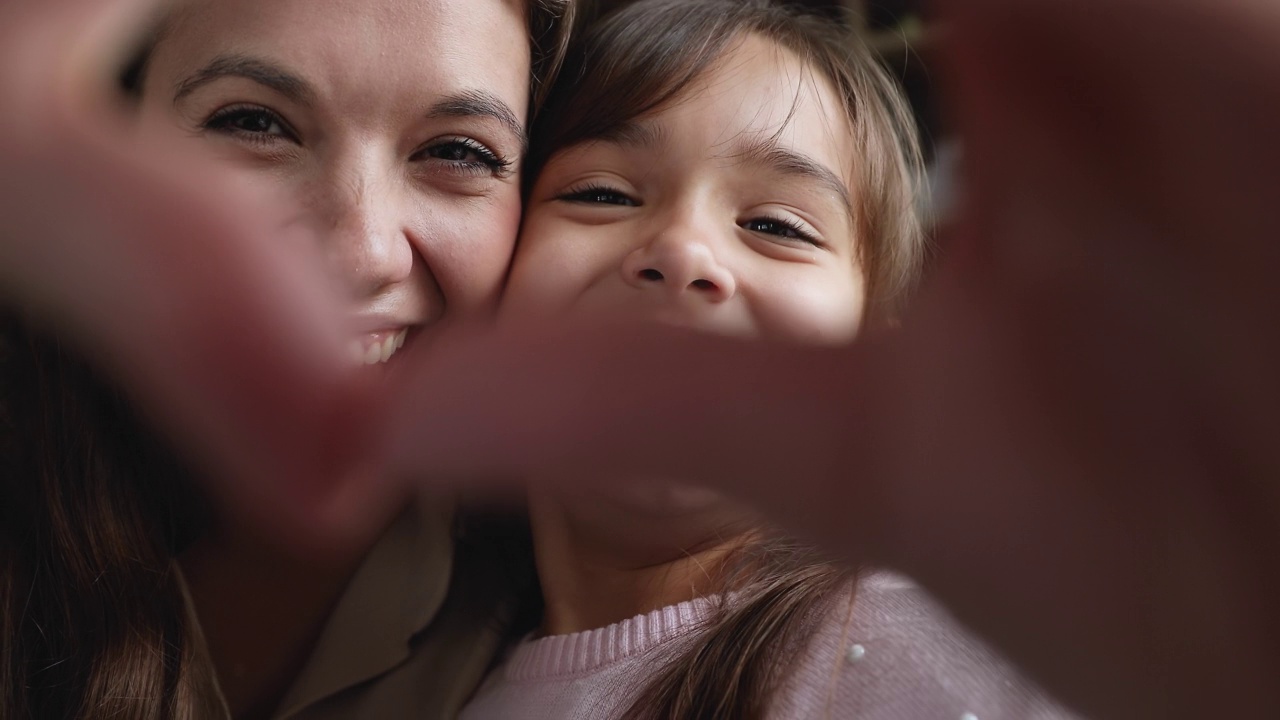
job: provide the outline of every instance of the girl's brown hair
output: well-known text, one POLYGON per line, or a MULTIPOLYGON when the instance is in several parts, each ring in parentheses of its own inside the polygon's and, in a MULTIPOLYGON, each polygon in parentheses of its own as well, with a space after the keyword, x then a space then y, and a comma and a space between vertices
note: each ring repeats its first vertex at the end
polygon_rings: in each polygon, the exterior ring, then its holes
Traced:
MULTIPOLYGON (((226 717, 216 692, 216 679, 200 644, 196 619, 191 616, 174 558, 205 529, 207 508, 192 482, 192 474, 137 417, 128 403, 85 361, 0 307, 0 718, 54 720, 77 718, 197 719, 226 717)), ((574 11, 574 0, 528 0, 533 66, 530 116, 542 103, 563 61, 574 11)), ((148 52, 143 51, 125 73, 122 84, 128 93, 141 90, 148 52)))
POLYGON ((721 58, 732 43, 748 34, 760 35, 798 56, 810 69, 832 84, 842 102, 855 140, 858 162, 853 171, 859 260, 866 276, 872 313, 886 319, 895 315, 917 280, 924 254, 925 236, 917 205, 924 188, 922 154, 915 121, 898 82, 891 78, 857 34, 826 16, 806 14, 782 3, 765 0, 642 0, 625 6, 593 25, 570 51, 563 75, 535 126, 526 179, 530 184, 550 156, 568 147, 607 136, 625 124, 678 100, 682 92, 721 58))
MULTIPOLYGON (((678 100, 687 87, 720 60, 733 43, 748 35, 760 35, 796 55, 837 90, 855 140, 858 166, 853 169, 858 259, 867 278, 870 311, 881 320, 893 320, 918 277, 926 242, 916 203, 923 189, 923 162, 915 123, 901 90, 858 37, 826 16, 809 15, 766 0, 639 0, 597 22, 572 49, 561 78, 535 128, 528 184, 553 154, 586 141, 607 137, 621 126, 678 100)), ((780 538, 752 541, 726 561, 713 578, 720 591, 718 608, 704 630, 677 645, 653 680, 637 692, 624 716, 628 720, 718 719, 747 720, 766 717, 787 673, 826 615, 843 599, 852 603, 854 572, 826 561, 811 549, 780 538)))
POLYGON ((775 698, 826 617, 839 610, 852 611, 855 571, 828 561, 810 547, 781 538, 752 541, 730 555, 712 577, 720 590, 712 615, 700 633, 692 633, 674 644, 656 675, 634 695, 621 720, 762 720, 773 716, 775 698))

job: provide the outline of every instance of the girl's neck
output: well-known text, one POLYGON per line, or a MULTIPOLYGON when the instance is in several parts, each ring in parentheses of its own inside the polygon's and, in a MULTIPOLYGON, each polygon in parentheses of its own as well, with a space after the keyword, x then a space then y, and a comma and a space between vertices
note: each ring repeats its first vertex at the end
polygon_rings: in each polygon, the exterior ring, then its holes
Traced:
POLYGON ((631 530, 612 528, 605 523, 577 523, 571 513, 553 500, 542 498, 531 501, 531 521, 538 572, 545 604, 541 635, 561 635, 604 627, 660 608, 719 592, 719 576, 726 560, 747 541, 747 531, 725 532, 723 528, 713 528, 704 533, 680 532, 678 519, 654 528, 646 537, 638 537, 631 530), (681 538, 683 542, 662 543, 664 538, 681 538))

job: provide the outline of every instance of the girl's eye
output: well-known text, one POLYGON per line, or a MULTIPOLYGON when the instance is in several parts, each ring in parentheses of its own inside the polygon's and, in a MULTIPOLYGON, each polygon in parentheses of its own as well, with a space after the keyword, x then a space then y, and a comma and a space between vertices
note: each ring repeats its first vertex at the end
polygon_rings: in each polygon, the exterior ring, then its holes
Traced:
POLYGON ((430 145, 415 153, 412 160, 423 160, 428 159, 439 160, 464 170, 486 171, 495 175, 504 175, 508 173, 512 163, 477 141, 467 138, 452 138, 430 145))
POLYGON ((756 218, 743 223, 742 227, 750 231, 773 236, 790 241, 807 243, 815 246, 820 244, 817 238, 815 237, 799 224, 793 221, 775 218, 756 218))
POLYGON ((638 207, 641 203, 621 192, 614 189, 602 186, 590 186, 583 188, 572 190, 558 197, 562 201, 585 204, 613 205, 627 207, 638 207))
POLYGON ((204 129, 225 134, 236 135, 257 141, 270 142, 272 138, 281 138, 297 142, 296 135, 284 120, 277 114, 265 108, 254 106, 237 106, 223 109, 217 112, 204 123, 204 129))

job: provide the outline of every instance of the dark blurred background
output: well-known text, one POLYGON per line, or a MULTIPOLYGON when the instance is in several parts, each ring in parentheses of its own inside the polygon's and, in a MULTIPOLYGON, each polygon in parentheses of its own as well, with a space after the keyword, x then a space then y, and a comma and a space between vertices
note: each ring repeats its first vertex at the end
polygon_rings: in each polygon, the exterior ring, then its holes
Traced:
POLYGON ((932 159, 936 141, 943 136, 944 130, 935 100, 936 94, 929 71, 930 49, 936 36, 936 28, 928 22, 924 10, 925 0, 786 0, 791 3, 829 14, 835 22, 852 22, 903 84, 922 129, 922 135, 928 159, 932 159))

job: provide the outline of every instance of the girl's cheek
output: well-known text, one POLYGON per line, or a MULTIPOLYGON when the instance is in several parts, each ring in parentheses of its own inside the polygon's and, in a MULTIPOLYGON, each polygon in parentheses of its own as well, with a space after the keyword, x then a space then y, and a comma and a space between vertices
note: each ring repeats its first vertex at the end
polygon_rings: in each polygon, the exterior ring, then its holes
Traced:
POLYGON ((568 222, 550 213, 540 213, 535 210, 526 218, 516 249, 504 304, 518 306, 518 310, 542 313, 563 312, 574 297, 578 297, 589 282, 589 277, 602 261, 597 257, 600 245, 591 228, 568 222))
POLYGON ((756 298, 752 305, 762 336, 769 339, 819 345, 842 344, 853 341, 860 329, 865 301, 860 283, 832 279, 825 282, 800 281, 775 285, 764 295, 756 298))
POLYGON ((526 222, 516 245, 509 278, 502 298, 500 310, 502 316, 508 318, 535 318, 551 314, 560 303, 558 296, 564 294, 565 274, 558 249, 555 242, 543 232, 544 228, 536 224, 526 222))

